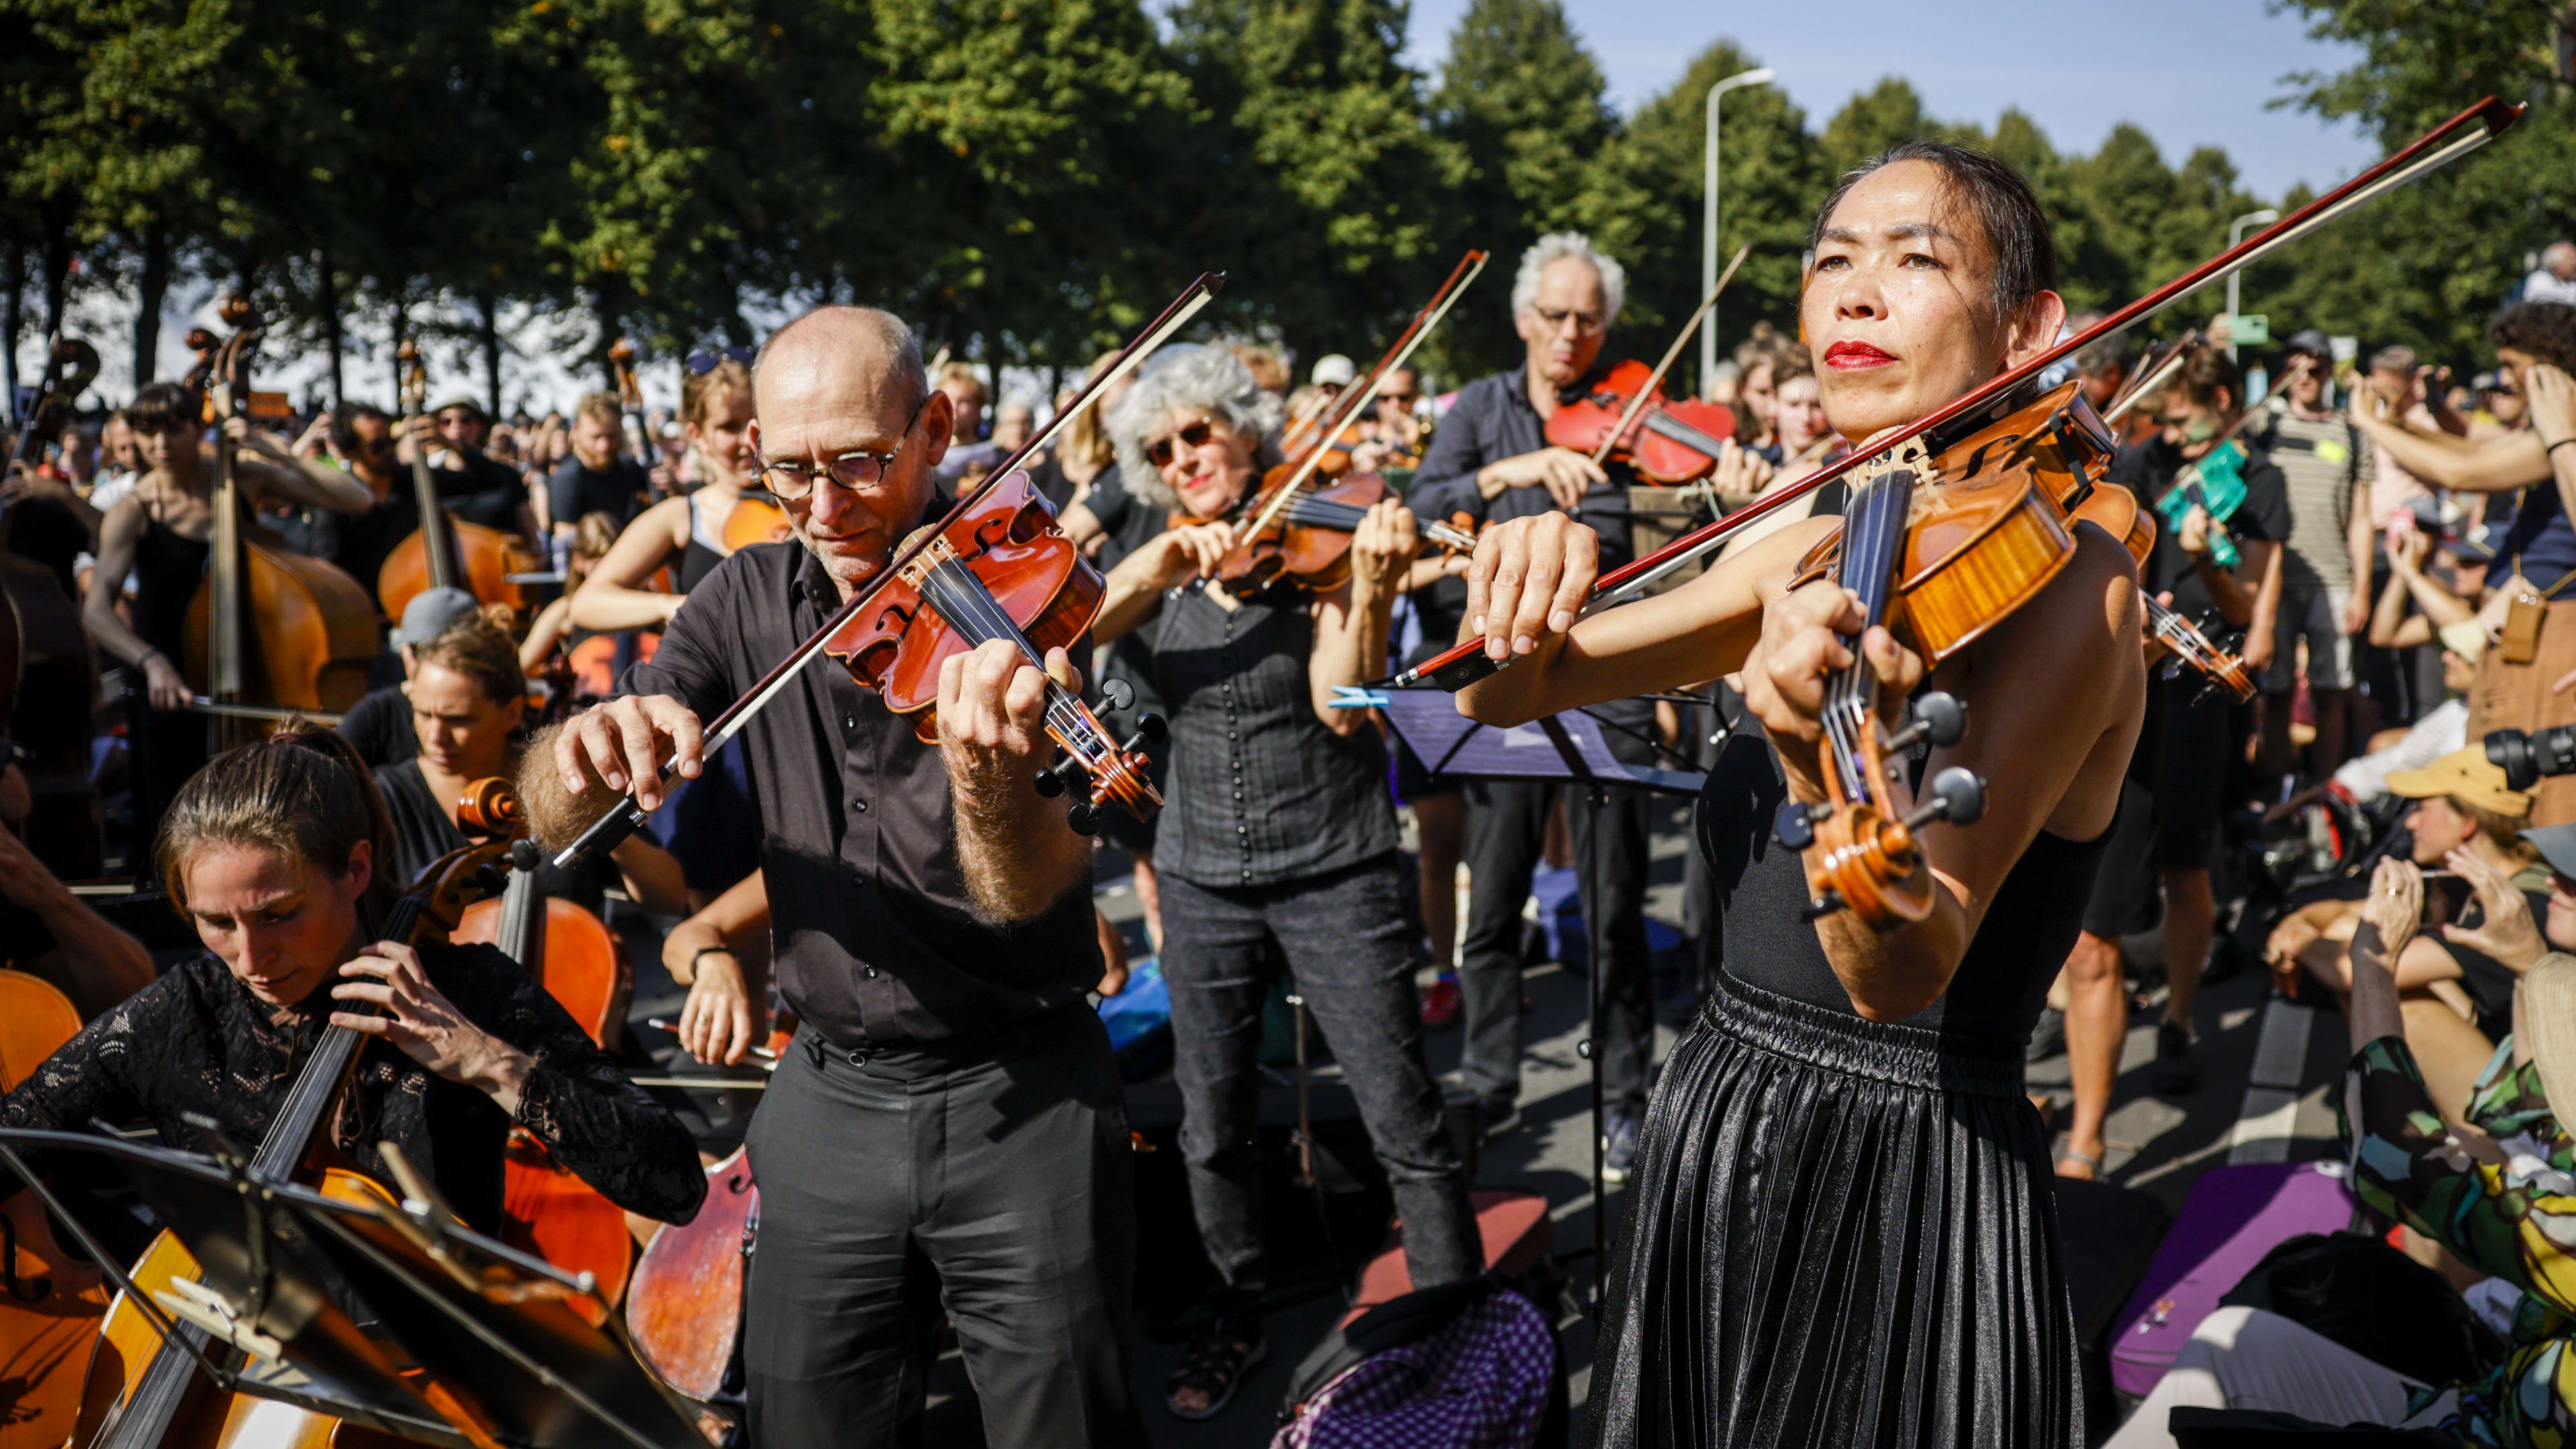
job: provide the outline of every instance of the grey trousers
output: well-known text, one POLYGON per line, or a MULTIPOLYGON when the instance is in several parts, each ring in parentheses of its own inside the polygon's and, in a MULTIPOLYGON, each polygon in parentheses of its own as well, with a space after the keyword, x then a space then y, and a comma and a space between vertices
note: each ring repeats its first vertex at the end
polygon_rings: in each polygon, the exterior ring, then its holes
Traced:
POLYGON ((1098 1016, 1080 1004, 935 1049, 868 1049, 854 1056, 804 1029, 783 1057, 746 1138, 762 1201, 746 1300, 744 1349, 751 1443, 767 1447, 909 1443, 922 1399, 928 1308, 920 1284, 933 1272, 980 1404, 987 1442, 998 1448, 1143 1444, 1129 1386, 1134 1231, 1132 1151, 1115 1060, 1098 1016))

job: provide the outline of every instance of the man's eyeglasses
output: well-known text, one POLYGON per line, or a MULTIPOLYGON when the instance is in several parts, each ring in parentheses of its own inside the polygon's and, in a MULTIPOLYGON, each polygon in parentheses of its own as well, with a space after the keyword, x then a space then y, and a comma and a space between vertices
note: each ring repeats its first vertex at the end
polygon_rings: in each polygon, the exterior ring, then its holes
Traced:
POLYGON ((1578 333, 1589 334, 1601 332, 1606 327, 1606 319, 1599 314, 1565 309, 1542 308, 1533 308, 1533 314, 1548 330, 1561 330, 1570 320, 1578 333))
POLYGON ((756 350, 750 347, 727 346, 715 349, 690 353, 684 360, 684 368, 691 376, 703 376, 728 360, 749 368, 755 362, 756 350))
POLYGON ((813 493, 819 473, 825 472, 843 488, 861 493, 879 487, 912 431, 928 399, 927 393, 916 406, 898 436, 897 446, 882 453, 864 450, 847 451, 828 460, 821 471, 803 460, 786 460, 763 464, 759 476, 764 486, 776 497, 790 502, 805 499, 813 493))
POLYGON ((1174 455, 1175 444, 1192 449, 1203 446, 1212 436, 1214 425, 1212 420, 1203 419, 1184 427, 1173 434, 1155 440, 1144 447, 1144 454, 1151 465, 1159 469, 1169 464, 1174 455))

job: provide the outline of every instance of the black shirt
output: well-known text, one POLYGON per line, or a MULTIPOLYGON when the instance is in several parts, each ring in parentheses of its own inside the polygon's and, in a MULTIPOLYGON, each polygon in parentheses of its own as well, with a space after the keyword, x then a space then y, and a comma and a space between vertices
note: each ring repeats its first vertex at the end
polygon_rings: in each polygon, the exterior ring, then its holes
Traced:
MULTIPOLYGON (((2291 524, 2287 478, 2261 449, 2253 449, 2241 469, 2247 495, 2233 515, 2222 522, 2233 539, 2278 542, 2287 539, 2291 524)), ((2146 585, 2150 593, 2172 592, 2171 607, 2186 618, 2198 621, 2214 604, 2192 558, 2179 544, 2179 530, 2158 514, 2158 534, 2148 563, 2146 585)), ((2186 462, 2179 447, 2158 436, 2119 451, 2108 474, 2111 480, 2132 489, 2143 507, 2152 508, 2170 487, 2186 462)))
MULTIPOLYGON (((405 886, 416 881, 441 857, 471 844, 439 805, 415 757, 377 769, 374 776, 387 810, 394 836, 389 850, 395 880, 405 886)), ((604 855, 592 855, 567 869, 555 867, 550 856, 538 871, 538 887, 545 896, 565 900, 597 915, 605 905, 604 891, 616 868, 604 855)))
POLYGON ((648 470, 627 457, 616 458, 606 472, 590 469, 576 457, 567 457, 548 480, 550 517, 557 526, 574 527, 590 512, 610 513, 621 528, 641 510, 643 497, 650 489, 648 470))
MULTIPOLYGON (((835 1043, 928 1041, 1007 1024, 1080 1000, 1103 970, 1085 879, 1039 919, 1005 929, 979 922, 958 866, 951 783, 938 749, 833 661, 823 657, 751 720, 743 734, 760 820, 779 987, 807 1024, 835 1043)), ((652 659, 627 670, 620 693, 671 695, 709 722, 821 625, 839 597, 823 566, 793 541, 740 549, 690 593, 652 659)))
POLYGON ((1207 887, 1262 886, 1309 878, 1390 853, 1398 844, 1383 744, 1374 726, 1341 736, 1326 728, 1313 709, 1309 669, 1315 627, 1312 595, 1284 582, 1227 610, 1206 591, 1183 588, 1164 593, 1159 616, 1138 631, 1151 639, 1157 688, 1169 709, 1171 790, 1154 846, 1157 869, 1207 887))
MULTIPOLYGON (((504 1149, 511 1126, 525 1127, 552 1156, 620 1206, 659 1220, 684 1222, 694 1216, 706 1188, 691 1136, 671 1113, 632 1084, 528 973, 490 945, 422 947, 419 955, 432 982, 469 1021, 534 1058, 514 1119, 479 1090, 436 1077, 384 1040, 365 1043, 328 1133, 369 1172, 387 1182, 377 1144, 394 1142, 437 1186, 470 1227, 496 1233, 503 1213, 504 1149)), ((328 1021, 332 978, 299 1005, 274 1008, 254 998, 212 955, 199 955, 91 1022, 0 1102, 0 1126, 85 1132, 92 1118, 149 1120, 167 1143, 192 1146, 198 1141, 184 1114, 204 1113, 244 1147, 261 1142, 328 1021)))
POLYGON ((418 739, 408 698, 400 685, 391 685, 371 691, 344 713, 335 731, 350 742, 363 762, 372 768, 413 760, 418 754, 418 739))

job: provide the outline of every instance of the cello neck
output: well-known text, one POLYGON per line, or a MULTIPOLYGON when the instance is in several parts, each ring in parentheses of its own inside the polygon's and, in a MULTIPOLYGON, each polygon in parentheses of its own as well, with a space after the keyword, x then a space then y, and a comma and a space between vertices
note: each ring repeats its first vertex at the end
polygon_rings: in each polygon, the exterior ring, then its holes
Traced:
POLYGON ((245 603, 246 541, 233 442, 219 434, 210 562, 211 607, 207 691, 217 702, 237 702, 247 689, 249 637, 245 603))
POLYGON ((431 588, 463 588, 452 521, 439 501, 422 426, 425 420, 417 411, 406 422, 415 450, 410 464, 431 588))
POLYGON ((531 840, 513 841, 511 853, 512 867, 504 892, 497 946, 532 975, 540 975, 545 949, 545 898, 539 889, 537 874, 542 852, 531 840))

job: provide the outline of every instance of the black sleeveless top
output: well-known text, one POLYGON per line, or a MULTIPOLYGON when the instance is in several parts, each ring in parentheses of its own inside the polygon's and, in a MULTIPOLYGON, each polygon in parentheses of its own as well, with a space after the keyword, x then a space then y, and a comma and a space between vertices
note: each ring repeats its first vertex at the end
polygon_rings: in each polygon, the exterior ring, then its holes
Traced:
MULTIPOLYGON (((1695 810, 1695 830, 1722 901, 1723 968, 1737 979, 1809 1004, 1852 1015, 1858 1015, 1823 951, 1816 927, 1801 916, 1811 897, 1801 858, 1772 839, 1775 818, 1788 793, 1774 751, 1750 719, 1722 746, 1695 810)), ((2108 830, 2080 844, 2041 832, 2008 875, 1945 992, 1905 1024, 2018 1049, 2027 1044, 2051 983, 2074 943, 2108 830)))
POLYGON ((211 554, 211 541, 186 538, 147 513, 144 532, 138 544, 132 571, 136 589, 133 619, 135 631, 144 641, 170 658, 174 666, 184 656, 189 608, 204 579, 211 554))
POLYGON ((691 494, 689 501, 691 536, 677 568, 677 588, 682 595, 688 594, 729 555, 714 545, 714 536, 707 530, 699 506, 700 494, 691 494))

